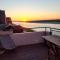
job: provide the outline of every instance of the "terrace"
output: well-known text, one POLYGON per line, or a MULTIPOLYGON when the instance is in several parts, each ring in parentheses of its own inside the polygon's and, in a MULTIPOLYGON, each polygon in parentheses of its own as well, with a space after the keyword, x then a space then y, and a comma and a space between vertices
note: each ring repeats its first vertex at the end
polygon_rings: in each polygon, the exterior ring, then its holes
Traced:
MULTIPOLYGON (((47 36, 54 36, 55 32, 54 34, 54 31, 58 33, 60 31, 60 29, 45 27, 40 27, 40 28, 45 30, 46 31, 32 32, 18 33, 13 33, 7 34, 9 33, 0 35, 1 47, 2 48, 3 46, 3 50, 6 52, 2 54, 0 54, 0 60, 50 60, 48 59, 52 60, 56 60, 54 59, 59 60, 55 58, 57 58, 57 57, 56 53, 58 52, 54 52, 56 50, 57 49, 60 50, 58 48, 60 47, 54 43, 53 41, 53 43, 51 42, 52 44, 51 45, 53 45, 55 47, 57 46, 57 48, 55 49, 56 48, 53 48, 54 50, 52 50, 53 52, 54 53, 50 54, 48 53, 52 51, 50 51, 50 47, 52 48, 53 47, 49 46, 48 48, 49 43, 50 44, 50 40, 48 45, 47 43, 45 42, 50 39, 51 40, 51 39, 54 40, 56 40, 51 38, 51 37, 50 38, 45 40, 43 37, 43 36, 46 37, 47 36), (47 31, 48 30, 50 31, 47 31), (49 57, 50 56, 52 57, 49 57)), ((58 36, 59 37, 58 39, 57 37, 57 42, 60 37, 59 34, 55 35, 58 36)), ((31 28, 34 29, 36 28, 31 28)))

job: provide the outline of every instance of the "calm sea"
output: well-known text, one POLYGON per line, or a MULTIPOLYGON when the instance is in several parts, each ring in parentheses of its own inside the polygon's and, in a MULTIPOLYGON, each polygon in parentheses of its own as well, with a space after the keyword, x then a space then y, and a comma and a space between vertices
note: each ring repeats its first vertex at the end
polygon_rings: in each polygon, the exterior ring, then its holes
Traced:
MULTIPOLYGON (((23 26, 24 27, 30 28, 39 27, 47 27, 56 28, 60 29, 60 24, 55 24, 43 23, 32 23, 20 22, 13 22, 14 24, 23 26)), ((37 28, 39 29, 33 29, 36 31, 40 31, 45 29, 37 28)), ((60 32, 55 32, 54 30, 53 34, 56 34, 60 35, 60 32)), ((48 29, 47 29, 48 31, 50 30, 48 29)))
POLYGON ((43 23, 33 23, 21 22, 13 22, 14 24, 23 26, 24 27, 30 28, 37 27, 49 27, 56 28, 60 28, 60 24, 55 24, 43 23))

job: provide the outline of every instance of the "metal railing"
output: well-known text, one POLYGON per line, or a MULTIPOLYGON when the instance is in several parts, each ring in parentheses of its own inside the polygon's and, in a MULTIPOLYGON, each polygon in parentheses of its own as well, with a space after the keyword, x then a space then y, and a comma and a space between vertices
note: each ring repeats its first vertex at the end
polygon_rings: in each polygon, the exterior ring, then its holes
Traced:
POLYGON ((53 31, 58 32, 60 33, 60 29, 59 28, 55 28, 47 27, 35 27, 30 29, 36 29, 40 28, 44 29, 45 32, 47 32, 47 28, 48 28, 51 35, 53 33, 53 31))
POLYGON ((60 32, 60 29, 58 28, 50 28, 52 32, 53 31, 60 32))

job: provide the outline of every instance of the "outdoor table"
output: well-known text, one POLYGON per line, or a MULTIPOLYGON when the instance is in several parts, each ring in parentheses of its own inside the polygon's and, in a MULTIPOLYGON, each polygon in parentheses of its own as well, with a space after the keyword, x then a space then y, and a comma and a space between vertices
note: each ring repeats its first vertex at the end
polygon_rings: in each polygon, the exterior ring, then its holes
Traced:
POLYGON ((42 36, 43 40, 44 39, 46 46, 47 44, 48 50, 48 60, 60 60, 60 51, 59 53, 60 49, 60 36, 53 35, 50 35, 46 36, 42 36))

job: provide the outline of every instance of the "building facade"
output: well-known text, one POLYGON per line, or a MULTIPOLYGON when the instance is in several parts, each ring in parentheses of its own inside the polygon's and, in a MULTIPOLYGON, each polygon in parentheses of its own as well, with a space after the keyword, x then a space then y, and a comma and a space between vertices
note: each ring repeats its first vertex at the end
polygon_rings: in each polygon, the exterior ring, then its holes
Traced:
POLYGON ((6 18, 5 11, 4 10, 0 10, 0 24, 6 24, 6 18))

